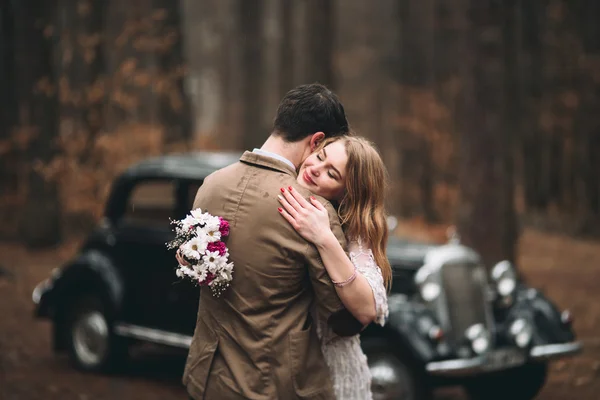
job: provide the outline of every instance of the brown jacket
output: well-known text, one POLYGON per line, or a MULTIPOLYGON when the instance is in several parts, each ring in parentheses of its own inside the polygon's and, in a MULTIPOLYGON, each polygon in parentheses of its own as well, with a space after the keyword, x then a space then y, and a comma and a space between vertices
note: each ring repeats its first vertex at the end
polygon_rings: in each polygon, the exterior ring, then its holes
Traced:
MULTIPOLYGON (((335 399, 329 375, 309 311, 314 304, 320 315, 327 319, 335 329, 338 320, 348 322, 349 313, 339 312, 343 308, 315 247, 303 239, 278 213, 277 195, 282 187, 293 186, 307 196, 308 192, 296 185, 296 172, 282 161, 245 151, 239 162, 210 175, 199 190, 193 206, 225 218, 230 222, 230 235, 226 241, 234 267, 232 284, 220 298, 214 298, 209 290, 201 290, 198 318, 183 377, 188 392, 194 399, 223 400, 254 399, 258 400, 335 399)), ((328 209, 333 231, 344 247, 345 240, 335 211, 329 202, 320 199, 328 209)), ((351 329, 344 334, 356 334, 361 325, 353 320, 351 329)))

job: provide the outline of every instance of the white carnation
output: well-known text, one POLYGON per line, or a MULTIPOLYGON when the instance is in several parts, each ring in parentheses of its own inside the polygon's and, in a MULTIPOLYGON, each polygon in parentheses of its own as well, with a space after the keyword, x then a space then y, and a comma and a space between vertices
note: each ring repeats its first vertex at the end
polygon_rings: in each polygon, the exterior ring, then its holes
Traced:
POLYGON ((219 217, 211 216, 210 216, 206 219, 205 223, 205 227, 207 231, 218 231, 220 226, 220 221, 219 217))
MULTIPOLYGON (((228 262, 230 263, 226 263, 223 267, 223 270, 230 274, 233 272, 233 268, 234 266, 233 262, 228 262)), ((227 255, 223 256, 226 258, 229 256, 227 255)))
POLYGON ((187 215, 181 222, 181 229, 184 233, 188 233, 189 229, 200 222, 197 219, 190 215, 187 215))
POLYGON ((202 212, 201 208, 197 208, 190 211, 190 214, 195 218, 198 220, 199 220, 206 217, 205 216, 206 214, 202 212))
POLYGON ((221 238, 221 232, 220 232, 217 227, 217 230, 206 230, 205 236, 207 241, 210 242, 215 242, 220 240, 221 238))
POLYGON ((223 257, 220 256, 218 251, 211 252, 207 251, 203 258, 203 264, 205 265, 209 272, 214 273, 224 265, 226 261, 223 257))
POLYGON ((198 236, 191 239, 183 245, 182 244, 181 250, 184 255, 188 258, 196 260, 200 260, 203 254, 206 250, 208 243, 205 236, 198 236))
POLYGON ((201 271, 203 272, 197 273, 198 275, 198 280, 201 282, 205 280, 206 280, 207 276, 207 272, 205 271, 201 271))
POLYGON ((216 218, 207 213, 203 213, 200 208, 193 210, 190 212, 193 217, 200 223, 205 225, 206 224, 212 219, 210 218, 216 218))
POLYGON ((232 280, 232 276, 231 272, 226 270, 222 270, 220 273, 220 276, 222 280, 226 281, 230 281, 232 280))
POLYGON ((198 276, 202 276, 202 275, 206 276, 207 272, 207 269, 204 263, 200 263, 200 264, 195 265, 192 267, 194 271, 198 276))

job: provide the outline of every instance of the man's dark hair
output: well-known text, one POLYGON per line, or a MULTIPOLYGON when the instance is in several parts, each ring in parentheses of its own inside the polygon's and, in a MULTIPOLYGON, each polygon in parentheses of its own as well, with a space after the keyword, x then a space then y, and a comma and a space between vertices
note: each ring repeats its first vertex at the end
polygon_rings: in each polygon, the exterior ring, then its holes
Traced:
POLYGON ((274 132, 289 142, 295 142, 303 139, 307 136, 319 132, 323 132, 327 138, 343 135, 349 132, 348 124, 343 106, 336 95, 322 84, 315 83, 301 85, 289 91, 280 102, 274 122, 274 132))

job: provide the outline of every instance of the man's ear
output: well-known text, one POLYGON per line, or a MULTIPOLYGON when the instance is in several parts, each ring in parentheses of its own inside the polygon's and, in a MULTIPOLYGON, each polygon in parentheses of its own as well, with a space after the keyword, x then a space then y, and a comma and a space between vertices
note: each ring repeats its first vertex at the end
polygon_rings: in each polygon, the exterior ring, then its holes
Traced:
POLYGON ((317 133, 313 134, 310 140, 310 148, 311 152, 314 152, 315 150, 325 138, 325 136, 324 132, 315 132, 317 133))

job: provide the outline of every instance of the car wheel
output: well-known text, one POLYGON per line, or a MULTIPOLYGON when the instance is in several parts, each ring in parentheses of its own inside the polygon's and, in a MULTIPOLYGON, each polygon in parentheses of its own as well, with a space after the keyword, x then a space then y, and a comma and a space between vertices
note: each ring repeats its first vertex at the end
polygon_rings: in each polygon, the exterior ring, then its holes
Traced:
POLYGON ((431 392, 427 387, 422 373, 415 362, 401 352, 394 352, 395 346, 391 345, 386 339, 380 338, 368 338, 363 341, 362 346, 367 358, 372 379, 371 386, 373 396, 373 400, 423 400, 430 399, 431 392))
POLYGON ((69 355, 70 359, 77 368, 84 371, 105 372, 115 367, 118 361, 123 361, 128 349, 123 342, 113 334, 111 321, 107 315, 105 306, 100 299, 93 297, 87 297, 76 301, 76 305, 70 310, 66 327, 69 355))
POLYGON ((503 400, 507 399, 516 400, 529 400, 534 399, 544 385, 547 377, 547 363, 532 363, 526 365, 486 376, 475 378, 465 386, 471 400, 503 400))

